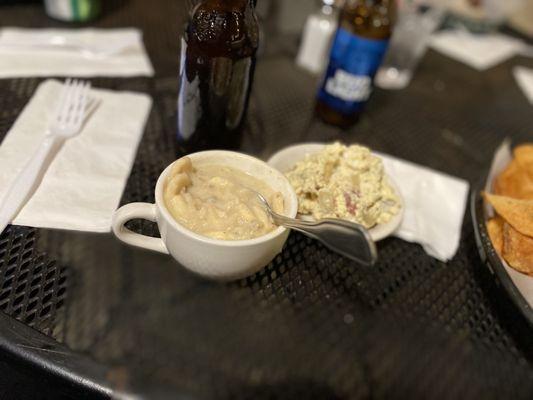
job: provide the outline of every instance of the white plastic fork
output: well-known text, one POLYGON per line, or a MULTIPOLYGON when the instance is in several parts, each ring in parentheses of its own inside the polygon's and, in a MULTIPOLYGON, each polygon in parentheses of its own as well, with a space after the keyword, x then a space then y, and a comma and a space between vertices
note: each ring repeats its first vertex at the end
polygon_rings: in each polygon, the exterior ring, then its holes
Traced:
POLYGON ((38 149, 14 181, 2 200, 0 207, 0 233, 10 224, 26 203, 31 197, 39 185, 49 165, 66 140, 76 135, 81 131, 87 112, 87 106, 90 83, 77 80, 67 79, 59 98, 57 109, 50 122, 45 136, 38 149))

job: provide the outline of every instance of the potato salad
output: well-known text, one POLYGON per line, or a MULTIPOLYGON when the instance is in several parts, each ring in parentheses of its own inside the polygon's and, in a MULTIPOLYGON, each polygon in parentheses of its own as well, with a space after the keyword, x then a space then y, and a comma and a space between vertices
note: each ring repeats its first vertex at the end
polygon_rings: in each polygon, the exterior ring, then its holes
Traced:
POLYGON ((368 228, 388 222, 400 211, 401 205, 399 198, 390 184, 384 170, 382 160, 365 147, 357 145, 346 146, 338 142, 327 146, 320 152, 308 155, 288 172, 287 176, 299 199, 299 214, 310 215, 316 219, 331 218, 346 219, 360 224, 368 228))

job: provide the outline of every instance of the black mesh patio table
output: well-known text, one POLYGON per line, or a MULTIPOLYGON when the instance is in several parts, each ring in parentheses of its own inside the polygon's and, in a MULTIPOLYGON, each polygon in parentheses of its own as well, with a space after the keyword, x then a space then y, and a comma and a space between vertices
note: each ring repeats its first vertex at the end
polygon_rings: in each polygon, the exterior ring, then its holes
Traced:
MULTIPOLYGON (((230 284, 213 283, 193 276, 168 257, 132 248, 118 242, 113 236, 9 226, 0 236, 0 367, 0 399, 69 398, 230 399, 378 399, 398 398, 461 399, 533 399, 533 331, 478 257, 471 218, 466 213, 459 252, 448 264, 429 257, 420 246, 391 237, 378 243, 379 263, 373 268, 362 267, 327 250, 318 243, 293 232, 280 256, 256 275, 230 284)), ((507 136, 517 143, 533 139, 533 109, 515 83, 511 71, 517 64, 533 67, 533 60, 518 57, 482 73, 429 50, 408 89, 396 92, 376 90, 362 121, 345 133, 312 119, 317 79, 294 65, 299 36, 284 32, 275 21, 275 11, 263 22, 264 37, 241 150, 264 159, 287 145, 307 141, 340 141, 355 143, 465 179, 475 186, 487 171, 494 150, 507 136)), ((158 175, 171 162, 183 154, 175 139, 180 33, 187 18, 187 1, 107 1, 104 15, 92 25, 99 27, 138 27, 143 30, 145 43, 156 70, 155 78, 92 79, 95 87, 144 92, 151 95, 155 103, 121 203, 153 201, 153 190, 158 175)), ((0 79, 0 137, 4 137, 42 79, 0 79)), ((41 3, 0 6, 0 26, 58 27, 67 26, 45 17, 41 3)), ((156 236, 156 226, 135 221, 131 229, 156 236)))

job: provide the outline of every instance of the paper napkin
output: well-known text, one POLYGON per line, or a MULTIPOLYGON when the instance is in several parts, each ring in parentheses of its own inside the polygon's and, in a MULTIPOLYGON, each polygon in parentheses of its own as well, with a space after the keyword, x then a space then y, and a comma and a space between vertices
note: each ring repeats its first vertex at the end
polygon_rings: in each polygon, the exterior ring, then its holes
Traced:
POLYGON ((33 29, 5 28, 0 30, 0 78, 56 76, 81 77, 107 76, 112 77, 153 76, 154 72, 143 43, 141 31, 134 29, 33 29), (121 51, 113 52, 113 49, 120 49, 122 45, 126 45, 121 51), (91 51, 82 51, 82 48, 90 49, 91 51), (99 50, 95 55, 94 49, 99 50))
POLYGON ((455 30, 447 30, 435 33, 430 43, 432 48, 456 60, 464 63, 478 70, 485 70, 494 66, 520 53, 525 44, 521 41, 502 34, 485 34, 481 35, 473 34, 461 29, 455 30))
MULTIPOLYGON (((90 96, 99 100, 100 105, 88 120, 80 134, 66 142, 49 167, 37 191, 15 219, 14 224, 37 227, 99 232, 110 232, 112 216, 118 206, 130 172, 152 103, 150 97, 144 94, 93 89, 90 96)), ((59 81, 47 80, 41 84, 9 132, 0 146, 0 199, 4 196, 6 190, 37 149, 42 139, 62 86, 59 81)))
POLYGON ((444 262, 453 258, 459 246, 461 235, 462 225, 466 207, 469 188, 468 182, 407 161, 380 154, 383 160, 386 172, 399 187, 405 202, 404 217, 400 228, 393 234, 404 240, 421 244, 425 251, 430 255, 444 262))
POLYGON ((518 66, 513 69, 513 74, 516 80, 519 87, 520 87, 531 104, 533 105, 533 69, 528 68, 520 66, 518 66))

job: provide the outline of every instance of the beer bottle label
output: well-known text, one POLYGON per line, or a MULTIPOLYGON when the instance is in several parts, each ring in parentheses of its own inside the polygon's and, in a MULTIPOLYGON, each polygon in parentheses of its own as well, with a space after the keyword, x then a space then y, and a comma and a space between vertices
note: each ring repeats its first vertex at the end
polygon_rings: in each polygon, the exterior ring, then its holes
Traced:
POLYGON ((178 141, 183 142, 189 140, 196 130, 200 119, 202 115, 201 107, 200 86, 200 78, 194 73, 192 81, 187 75, 187 70, 186 65, 188 44, 185 39, 181 37, 180 78, 180 84, 178 100, 178 141))
POLYGON ((319 100, 327 104, 342 114, 351 114, 360 110, 371 94, 373 78, 382 61, 388 45, 389 40, 378 40, 362 38, 340 27, 333 42, 328 68, 318 96, 319 100))

